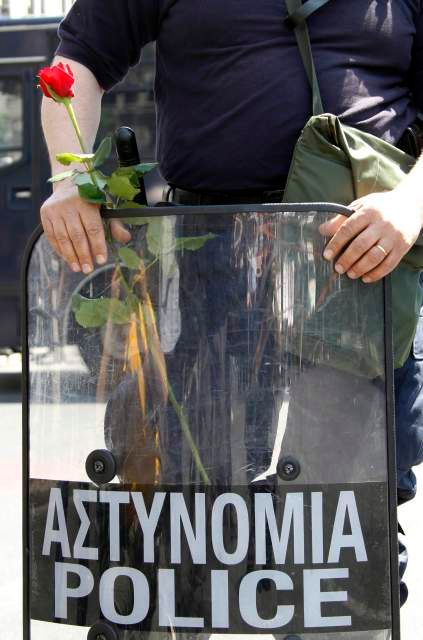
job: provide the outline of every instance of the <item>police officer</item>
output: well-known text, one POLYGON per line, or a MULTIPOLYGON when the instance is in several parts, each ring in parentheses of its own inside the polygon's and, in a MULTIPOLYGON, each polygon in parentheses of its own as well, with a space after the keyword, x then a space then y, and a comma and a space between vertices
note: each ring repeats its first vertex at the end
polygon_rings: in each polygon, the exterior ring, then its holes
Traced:
MULTIPOLYGON (((157 71, 155 93, 157 110, 158 158, 162 174, 171 187, 170 199, 180 203, 274 202, 280 199, 296 138, 309 115, 310 93, 293 33, 285 24, 286 10, 284 0, 216 0, 209 2, 202 0, 77 0, 59 28, 60 42, 54 62, 71 62, 76 79, 74 105, 85 141, 92 147, 100 119, 102 95, 124 77, 130 67, 138 63, 143 45, 155 40, 157 45, 157 71)), ((325 109, 340 116, 344 122, 372 133, 394 144, 400 144, 403 134, 423 107, 423 2, 419 0, 340 0, 328 3, 309 17, 308 24, 325 109)), ((361 278, 367 283, 376 281, 391 272, 416 241, 423 223, 423 159, 419 162, 398 187, 389 193, 375 193, 354 202, 355 213, 347 220, 339 216, 325 225, 322 232, 330 238, 324 257, 335 260, 334 269, 352 279, 361 278)), ((106 245, 98 208, 81 200, 71 182, 55 183, 52 195, 41 208, 42 224, 51 244, 75 272, 91 273, 95 262, 102 265, 106 260, 106 245)), ((411 359, 396 373, 397 417, 400 471, 400 500, 414 496, 415 482, 410 466, 421 460, 423 420, 418 396, 423 379, 415 351, 411 359)), ((61 170, 54 156, 68 147, 74 135, 64 110, 52 101, 43 100, 42 121, 54 174, 61 170)), ((118 221, 111 223, 115 239, 126 243, 131 236, 118 221)))

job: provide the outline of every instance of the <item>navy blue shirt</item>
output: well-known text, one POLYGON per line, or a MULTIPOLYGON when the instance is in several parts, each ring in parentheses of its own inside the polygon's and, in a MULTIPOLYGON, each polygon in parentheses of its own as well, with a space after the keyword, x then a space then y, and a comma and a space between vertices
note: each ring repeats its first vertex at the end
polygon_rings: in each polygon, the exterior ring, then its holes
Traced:
MULTIPOLYGON (((285 0, 77 0, 59 27, 61 41, 57 54, 76 60, 90 69, 106 91, 114 86, 140 58, 142 47, 151 40, 157 42, 157 68, 155 90, 157 113, 157 155, 163 177, 173 185, 194 190, 264 189, 280 187, 287 173, 295 141, 311 112, 311 95, 294 36, 284 24, 285 0)), ((423 0, 333 0, 313 14, 308 21, 311 42, 325 110, 339 115, 344 122, 396 143, 419 109, 423 111, 423 0)))

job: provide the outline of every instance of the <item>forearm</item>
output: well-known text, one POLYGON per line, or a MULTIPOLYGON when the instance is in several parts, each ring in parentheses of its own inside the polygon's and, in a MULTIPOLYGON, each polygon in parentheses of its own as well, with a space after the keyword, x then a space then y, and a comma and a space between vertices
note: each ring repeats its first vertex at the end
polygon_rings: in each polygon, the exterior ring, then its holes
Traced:
MULTIPOLYGON (((75 79, 74 89, 75 96, 72 100, 72 105, 75 112, 85 145, 88 153, 92 150, 100 121, 101 111, 101 103, 103 92, 96 79, 89 69, 77 62, 57 56, 52 63, 56 64, 61 61, 71 66, 75 79)), ((64 152, 81 152, 81 148, 65 107, 44 96, 41 108, 41 116, 42 126, 50 158, 51 170, 53 175, 64 171, 64 167, 56 160, 56 154, 64 152)), ((56 183, 55 188, 60 187, 61 183, 56 183)))

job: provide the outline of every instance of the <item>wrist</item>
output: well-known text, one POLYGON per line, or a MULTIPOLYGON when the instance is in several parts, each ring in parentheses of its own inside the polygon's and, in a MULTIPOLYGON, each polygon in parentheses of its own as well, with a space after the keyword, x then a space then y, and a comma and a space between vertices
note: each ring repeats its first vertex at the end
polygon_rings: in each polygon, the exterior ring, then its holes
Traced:
POLYGON ((74 190, 76 194, 77 192, 77 186, 73 183, 71 178, 66 178, 66 179, 53 183, 52 188, 52 192, 55 193, 62 191, 69 191, 74 190))
MULTIPOLYGON (((55 161, 55 162, 51 164, 52 170, 51 176, 54 176, 62 173, 68 170, 73 170, 82 172, 86 172, 86 167, 82 164, 72 164, 72 166, 67 167, 55 161)), ((70 177, 64 179, 57 182, 52 183, 52 189, 53 193, 65 188, 69 189, 73 186, 76 190, 77 188, 70 177)))

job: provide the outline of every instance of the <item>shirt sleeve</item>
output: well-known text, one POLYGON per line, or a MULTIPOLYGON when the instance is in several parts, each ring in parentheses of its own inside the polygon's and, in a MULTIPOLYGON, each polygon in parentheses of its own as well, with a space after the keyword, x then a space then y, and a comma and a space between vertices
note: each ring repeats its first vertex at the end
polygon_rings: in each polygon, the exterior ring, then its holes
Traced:
POLYGON ((411 73, 411 82, 410 86, 414 102, 419 111, 423 113, 423 5, 420 1, 420 8, 416 20, 416 32, 413 47, 411 73))
POLYGON ((160 8, 160 0, 76 0, 72 7, 59 26, 58 32, 60 43, 55 54, 75 60, 90 69, 103 89, 107 91, 124 78, 130 68, 138 63, 143 45, 155 40, 157 36, 160 8))

